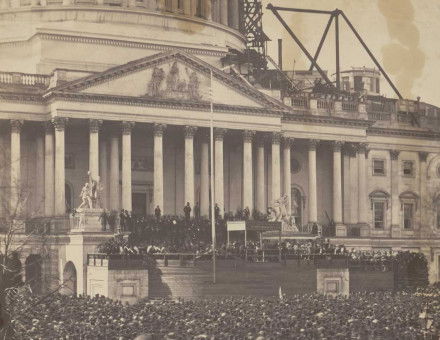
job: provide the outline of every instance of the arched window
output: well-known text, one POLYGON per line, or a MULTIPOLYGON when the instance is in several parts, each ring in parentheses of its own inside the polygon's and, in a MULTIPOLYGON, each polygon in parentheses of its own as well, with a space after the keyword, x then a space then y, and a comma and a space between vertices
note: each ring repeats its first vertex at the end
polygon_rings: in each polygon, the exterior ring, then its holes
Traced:
POLYGON ((42 290, 42 259, 40 255, 31 255, 26 258, 25 264, 25 271, 26 283, 28 283, 33 293, 37 294, 41 294, 42 290))
POLYGON ((384 229, 386 225, 386 212, 388 209, 390 195, 386 191, 376 190, 369 194, 371 204, 372 216, 373 224, 375 229, 384 229))
POLYGON ((74 264, 70 261, 66 263, 66 264, 63 271, 63 286, 62 293, 66 295, 76 295, 77 293, 77 272, 74 264))

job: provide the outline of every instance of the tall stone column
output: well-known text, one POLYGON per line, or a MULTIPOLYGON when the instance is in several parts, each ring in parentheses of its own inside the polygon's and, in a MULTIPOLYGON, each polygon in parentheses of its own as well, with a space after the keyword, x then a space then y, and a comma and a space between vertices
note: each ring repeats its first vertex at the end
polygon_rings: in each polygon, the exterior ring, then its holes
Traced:
POLYGON ((223 148, 223 142, 226 131, 225 129, 217 129, 217 127, 214 131, 215 137, 215 202, 218 206, 220 210, 220 216, 223 216, 224 212, 224 183, 223 148))
POLYGON ((94 119, 90 119, 89 122, 89 169, 92 179, 96 180, 99 175, 99 131, 102 121, 94 119))
POLYGON ((420 172, 419 179, 420 177, 419 187, 420 197, 421 199, 419 211, 420 215, 420 237, 423 238, 428 236, 430 232, 427 217, 428 213, 426 205, 427 185, 427 162, 428 152, 419 152, 419 160, 420 172))
POLYGON ((265 198, 265 154, 264 139, 261 135, 261 137, 257 138, 257 153, 256 155, 257 159, 256 164, 257 162, 256 181, 256 209, 261 213, 266 213, 265 198))
POLYGON ((212 1, 214 0, 202 0, 203 5, 202 10, 202 16, 207 20, 212 20, 212 1))
POLYGON ((65 194, 65 134, 66 118, 60 117, 55 117, 53 121, 55 128, 55 192, 54 196, 55 200, 55 215, 63 215, 66 213, 65 194))
POLYGON ((132 212, 132 172, 131 141, 131 134, 134 122, 123 121, 122 124, 122 209, 132 212))
POLYGON ((34 203, 32 212, 37 214, 39 216, 44 216, 44 182, 45 184, 44 175, 44 137, 41 129, 37 128, 35 132, 36 136, 35 137, 36 150, 35 161, 36 162, 35 167, 35 184, 34 203))
POLYGON ((343 223, 347 226, 350 222, 350 197, 351 193, 350 184, 350 151, 349 144, 345 144, 343 150, 343 207, 343 223))
POLYGON ((390 150, 391 166, 391 237, 401 237, 400 218, 400 212, 399 189, 399 155, 400 151, 396 150, 390 150))
POLYGON ((100 183, 102 187, 101 199, 102 201, 102 207, 105 209, 109 209, 109 201, 108 170, 109 166, 108 161, 108 148, 107 139, 105 138, 105 134, 101 134, 100 138, 99 149, 99 163, 100 183))
POLYGON ((339 141, 335 141, 333 144, 333 219, 336 225, 336 236, 347 236, 346 227, 341 223, 343 222, 342 217, 343 208, 342 207, 342 169, 341 148, 343 143, 339 141))
POLYGON ((356 150, 356 146, 355 144, 350 152, 350 220, 351 224, 358 224, 359 220, 358 217, 359 207, 358 196, 359 198, 358 192, 359 188, 358 187, 358 162, 357 158, 358 156, 356 150))
POLYGON ((221 12, 220 5, 220 1, 222 0, 211 0, 212 16, 212 20, 219 23, 221 22, 221 17, 220 10, 221 12))
POLYGON ((18 216, 21 214, 21 210, 23 203, 24 195, 22 195, 21 180, 21 129, 23 124, 23 120, 11 120, 10 123, 11 127, 10 134, 11 139, 10 142, 10 199, 9 216, 18 216))
POLYGON ((164 211, 164 194, 163 171, 163 133, 166 127, 166 124, 155 124, 154 127, 154 199, 153 197, 154 205, 154 210, 158 205, 161 210, 163 214, 164 211))
POLYGON ((246 130, 243 133, 243 209, 248 208, 251 214, 253 210, 253 172, 252 145, 253 137, 256 131, 246 130))
POLYGON ((205 134, 203 134, 201 144, 201 165, 200 176, 201 174, 200 183, 200 210, 201 216, 209 216, 209 204, 210 200, 209 193, 209 185, 210 187, 209 178, 209 137, 205 134))
POLYGON ((55 214, 54 201, 54 187, 55 189, 54 172, 54 128, 51 122, 45 122, 45 145, 44 178, 44 212, 45 216, 52 216, 55 214))
POLYGON ((229 0, 229 11, 231 15, 230 18, 231 18, 230 27, 231 27, 237 30, 239 29, 239 18, 240 14, 239 5, 239 0, 229 0))
POLYGON ((294 139, 288 138, 284 138, 283 141, 283 195, 287 196, 288 198, 287 212, 289 216, 291 212, 291 146, 294 139))
POLYGON ((184 185, 185 187, 184 195, 185 195, 184 201, 185 200, 184 204, 189 203, 191 207, 191 215, 195 214, 194 213, 194 207, 195 203, 194 196, 194 150, 194 135, 197 129, 196 127, 190 126, 185 126, 185 179, 184 185))
POLYGON ((308 141, 308 180, 309 202, 308 214, 309 216, 308 221, 310 225, 317 222, 317 177, 316 170, 317 172, 316 165, 316 149, 319 142, 318 140, 312 140, 314 139, 308 141))
POLYGON ((363 143, 359 143, 357 148, 358 160, 358 197, 359 211, 358 215, 359 219, 359 223, 361 226, 361 236, 369 236, 369 230, 367 222, 368 218, 367 212, 369 207, 367 197, 367 187, 366 164, 366 149, 367 145, 363 143))
POLYGON ((228 0, 220 0, 220 22, 224 25, 228 25, 228 0))
POLYGON ((272 136, 272 155, 271 153, 272 161, 272 169, 271 173, 272 177, 272 193, 271 200, 270 204, 281 197, 281 184, 280 177, 281 173, 280 164, 280 142, 282 137, 281 133, 275 132, 272 136))
POLYGON ((119 182, 120 178, 119 169, 119 134, 116 130, 111 131, 110 144, 110 176, 108 185, 109 187, 109 208, 113 210, 120 210, 119 186, 120 186, 119 182))

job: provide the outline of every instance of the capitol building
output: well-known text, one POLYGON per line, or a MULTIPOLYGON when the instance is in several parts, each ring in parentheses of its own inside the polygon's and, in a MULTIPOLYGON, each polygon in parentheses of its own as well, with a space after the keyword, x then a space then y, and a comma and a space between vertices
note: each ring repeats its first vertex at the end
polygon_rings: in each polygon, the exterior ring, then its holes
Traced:
POLYGON ((87 253, 94 252, 97 244, 113 236, 110 232, 91 227, 79 228, 71 214, 81 203, 81 190, 91 175, 102 187, 102 207, 107 211, 124 209, 138 215, 152 215, 158 206, 164 215, 182 215, 184 204, 199 205, 201 215, 210 216, 210 176, 214 176, 214 196, 221 215, 246 208, 265 213, 275 200, 285 195, 289 198, 288 210, 302 235, 310 231, 310 226, 334 223, 335 233, 330 242, 360 249, 408 250, 425 254, 428 261, 430 282, 440 281, 440 109, 422 101, 380 98, 380 73, 371 69, 354 68, 342 76, 342 87, 347 91, 356 90, 360 79, 368 94, 360 98, 305 92, 293 94, 259 83, 248 64, 231 62, 231 55, 244 54, 248 39, 242 32, 240 0, 0 0, 0 180, 1 196, 0 217, 4 222, 14 216, 13 224, 23 225, 18 234, 19 240, 25 240, 32 231, 25 227, 27 219, 50 219, 50 234, 42 246, 40 239, 28 240, 19 258, 23 265, 32 257, 41 256, 43 282, 53 286, 63 279, 63 273, 73 266, 78 276, 78 293, 87 292, 87 253), (213 156, 210 150, 210 131, 211 117, 214 125, 213 156), (212 158, 214 173, 209 170, 212 158))

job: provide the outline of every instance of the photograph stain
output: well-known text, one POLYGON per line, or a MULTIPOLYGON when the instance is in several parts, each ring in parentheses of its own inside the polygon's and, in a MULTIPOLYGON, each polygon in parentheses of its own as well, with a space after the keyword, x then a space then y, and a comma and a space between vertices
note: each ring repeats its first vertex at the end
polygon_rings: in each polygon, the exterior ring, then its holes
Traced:
POLYGON ((410 98, 414 97, 412 90, 417 79, 422 76, 426 57, 420 46, 420 36, 419 31, 415 23, 415 13, 414 8, 410 0, 378 0, 378 8, 386 20, 387 28, 391 41, 382 47, 383 64, 386 70, 393 76, 396 81, 396 85, 400 90, 403 96, 410 98))

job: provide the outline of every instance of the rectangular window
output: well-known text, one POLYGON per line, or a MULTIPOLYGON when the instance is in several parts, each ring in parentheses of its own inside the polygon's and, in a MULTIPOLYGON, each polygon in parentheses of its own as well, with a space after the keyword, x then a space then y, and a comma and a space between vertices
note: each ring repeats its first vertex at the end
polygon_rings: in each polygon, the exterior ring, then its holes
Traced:
POLYGON ((414 204, 410 203, 404 203, 403 205, 404 229, 412 229, 413 227, 413 214, 414 204))
POLYGON ((380 160, 374 159, 373 162, 373 175, 385 175, 385 162, 384 160, 380 160))
POLYGON ((412 176, 414 175, 413 170, 413 162, 411 161, 403 161, 403 175, 406 176, 412 176))
POLYGON ((373 208, 374 210, 374 227, 377 229, 382 229, 384 228, 385 212, 385 202, 374 202, 373 208))

